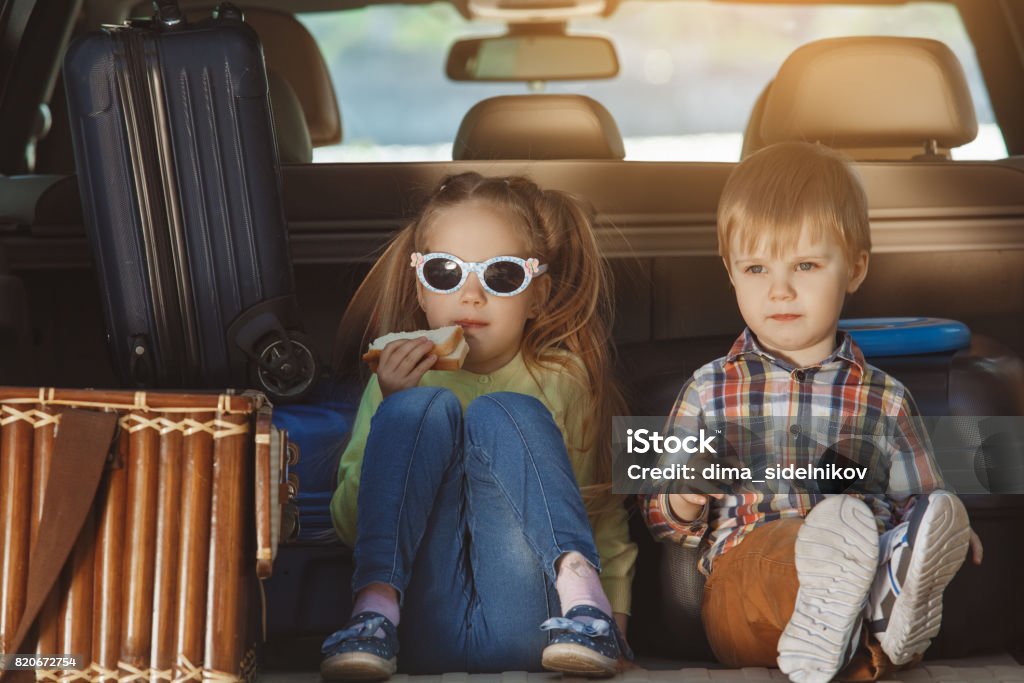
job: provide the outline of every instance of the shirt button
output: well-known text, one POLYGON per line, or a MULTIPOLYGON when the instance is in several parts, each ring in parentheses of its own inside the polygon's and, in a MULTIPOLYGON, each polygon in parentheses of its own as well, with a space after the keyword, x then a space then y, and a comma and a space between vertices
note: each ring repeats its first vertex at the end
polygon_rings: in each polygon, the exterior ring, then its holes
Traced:
POLYGON ((482 384, 487 384, 491 381, 490 380, 489 376, 481 376, 478 381, 482 384))
POLYGON ((805 372, 802 370, 796 370, 794 373, 795 378, 799 383, 799 381, 803 381, 805 378, 805 372))
POLYGON ((794 424, 790 426, 790 433, 794 435, 799 435, 801 431, 800 425, 794 424))

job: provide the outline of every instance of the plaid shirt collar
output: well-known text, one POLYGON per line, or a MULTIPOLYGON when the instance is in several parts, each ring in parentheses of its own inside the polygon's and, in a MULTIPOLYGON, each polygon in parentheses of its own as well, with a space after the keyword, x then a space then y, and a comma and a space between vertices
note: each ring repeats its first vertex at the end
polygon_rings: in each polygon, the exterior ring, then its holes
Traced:
MULTIPOLYGON (((726 364, 733 363, 744 357, 754 356, 763 359, 776 366, 788 372, 797 369, 783 359, 778 359, 760 347, 753 333, 748 326, 734 343, 725 359, 726 364)), ((864 373, 866 363, 862 352, 847 332, 838 329, 837 334, 838 344, 834 351, 828 357, 815 367, 825 367, 835 363, 845 362, 854 365, 859 371, 858 376, 864 373)))

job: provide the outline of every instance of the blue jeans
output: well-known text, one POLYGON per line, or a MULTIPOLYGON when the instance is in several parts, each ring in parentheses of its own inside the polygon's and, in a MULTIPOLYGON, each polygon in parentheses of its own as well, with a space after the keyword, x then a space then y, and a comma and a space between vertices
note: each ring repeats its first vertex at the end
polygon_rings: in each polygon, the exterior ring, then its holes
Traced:
POLYGON ((476 398, 463 413, 459 400, 446 388, 418 387, 395 393, 382 402, 372 421, 362 465, 353 592, 375 582, 390 584, 402 595, 399 666, 406 673, 541 671, 541 655, 549 636, 538 627, 548 617, 562 615, 554 586, 556 561, 564 552, 578 551, 597 568, 599 563, 591 529, 560 430, 545 406, 533 397, 513 393, 495 393, 476 398))

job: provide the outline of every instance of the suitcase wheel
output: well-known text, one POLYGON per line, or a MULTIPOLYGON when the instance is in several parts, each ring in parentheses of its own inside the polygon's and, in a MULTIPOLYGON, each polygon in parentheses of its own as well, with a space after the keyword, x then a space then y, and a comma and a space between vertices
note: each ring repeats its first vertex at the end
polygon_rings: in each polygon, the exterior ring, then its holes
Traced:
POLYGON ((308 339, 299 332, 289 331, 287 340, 273 335, 258 346, 257 361, 254 367, 256 385, 273 400, 284 402, 296 402, 305 397, 313 388, 317 373, 317 362, 308 339))

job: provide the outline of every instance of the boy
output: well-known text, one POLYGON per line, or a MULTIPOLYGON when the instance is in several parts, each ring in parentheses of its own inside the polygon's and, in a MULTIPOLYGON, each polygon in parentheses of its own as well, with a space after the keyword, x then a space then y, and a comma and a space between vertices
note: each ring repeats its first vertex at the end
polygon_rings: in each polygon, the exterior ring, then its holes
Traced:
MULTIPOLYGON (((736 166, 723 191, 718 212, 719 248, 747 328, 726 356, 698 369, 684 387, 670 417, 666 434, 692 419, 830 417, 858 425, 885 425, 892 433, 887 488, 864 494, 827 496, 798 490, 774 495, 749 487, 731 494, 695 494, 664 494, 648 497, 642 508, 654 537, 696 547, 710 527, 710 545, 699 563, 707 577, 702 611, 706 633, 717 658, 732 666, 777 666, 794 681, 828 681, 841 672, 842 680, 875 681, 891 668, 919 659, 940 627, 942 593, 971 546, 976 564, 981 560, 981 543, 970 529, 964 507, 954 495, 938 490, 941 484, 909 393, 898 381, 866 363, 857 345, 836 327, 846 295, 856 291, 867 274, 870 246, 866 196, 857 176, 841 155, 818 144, 784 143, 763 149, 736 166)), ((794 424, 791 438, 808 437, 794 424)))

